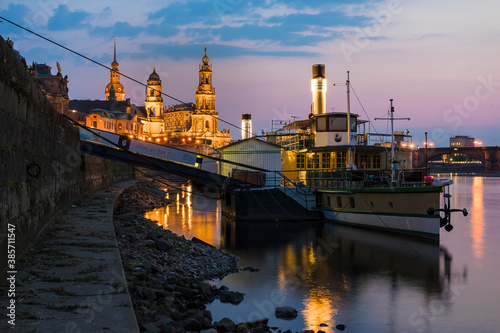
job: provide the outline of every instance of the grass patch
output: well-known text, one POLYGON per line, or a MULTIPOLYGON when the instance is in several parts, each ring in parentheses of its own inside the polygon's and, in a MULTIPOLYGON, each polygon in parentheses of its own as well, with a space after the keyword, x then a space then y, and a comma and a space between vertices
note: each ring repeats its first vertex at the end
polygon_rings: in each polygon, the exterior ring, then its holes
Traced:
POLYGON ((76 246, 88 248, 111 248, 115 247, 114 244, 97 243, 85 242, 74 242, 72 243, 64 243, 61 245, 68 246, 76 246))
POLYGON ((64 279, 59 277, 43 277, 42 280, 44 282, 53 282, 55 283, 64 282, 64 279))
POLYGON ((20 319, 41 319, 41 317, 33 312, 31 311, 22 311, 24 312, 19 312, 17 315, 19 320, 20 319))
POLYGON ((77 294, 66 289, 61 287, 57 288, 53 288, 47 289, 44 291, 51 292, 52 292, 60 296, 78 296, 77 294))
POLYGON ((54 264, 54 267, 61 267, 76 266, 80 264, 81 264, 82 261, 80 260, 70 260, 72 261, 67 261, 61 262, 54 264))
POLYGON ((96 272, 100 272, 104 271, 107 267, 109 265, 105 264, 102 264, 98 265, 90 265, 83 269, 78 272, 78 274, 87 274, 96 272))
POLYGON ((77 281, 89 283, 95 283, 101 281, 103 281, 103 279, 96 275, 86 275, 85 277, 77 279, 74 280, 77 281))
POLYGON ((66 305, 62 306, 48 305, 47 308, 53 310, 64 312, 73 312, 76 310, 86 308, 90 308, 91 306, 89 305, 79 304, 77 305, 66 305))

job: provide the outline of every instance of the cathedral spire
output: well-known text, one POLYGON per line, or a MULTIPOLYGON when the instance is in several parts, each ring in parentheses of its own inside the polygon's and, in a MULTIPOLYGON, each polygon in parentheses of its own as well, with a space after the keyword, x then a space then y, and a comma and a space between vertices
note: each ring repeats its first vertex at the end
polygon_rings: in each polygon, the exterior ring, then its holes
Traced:
POLYGON ((209 63, 209 59, 207 55, 207 48, 205 44, 204 55, 202 59, 202 63, 199 67, 199 85, 196 91, 196 108, 203 113, 208 113, 215 114, 215 90, 212 84, 212 67, 209 63))
POLYGON ((203 55, 202 61, 204 65, 208 66, 209 62, 209 59, 207 55, 207 48, 205 43, 204 53, 204 57, 203 55))
POLYGON ((113 87, 115 91, 116 100, 120 101, 124 100, 125 93, 124 86, 120 82, 120 72, 118 68, 119 64, 116 59, 116 36, 114 36, 114 54, 113 61, 111 64, 112 68, 110 71, 110 81, 106 87, 105 91, 106 99, 111 101, 110 91, 113 87))
POLYGON ((113 69, 118 68, 119 64, 116 59, 116 36, 113 37, 114 41, 114 59, 111 65, 112 65, 113 69))

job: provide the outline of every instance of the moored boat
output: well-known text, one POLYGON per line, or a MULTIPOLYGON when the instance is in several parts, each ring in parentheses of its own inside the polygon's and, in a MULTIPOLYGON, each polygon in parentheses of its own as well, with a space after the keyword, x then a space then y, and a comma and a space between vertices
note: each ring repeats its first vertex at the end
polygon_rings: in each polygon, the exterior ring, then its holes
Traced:
MULTIPOLYGON (((427 175, 427 170, 412 168, 414 151, 410 131, 394 131, 394 120, 410 118, 394 118, 393 99, 390 100, 389 118, 379 118, 390 121, 391 129, 390 134, 370 133, 369 121, 360 119, 359 115, 350 113, 350 88, 349 73, 346 81, 347 93, 347 111, 326 113, 325 100, 327 86, 324 65, 314 65, 312 83, 313 101, 308 119, 293 121, 274 131, 266 133, 266 142, 281 148, 281 166, 274 171, 280 174, 273 180, 276 187, 301 189, 314 190, 316 194, 316 204, 305 208, 322 212, 324 219, 332 221, 432 239, 439 239, 440 227, 446 227, 447 232, 452 229, 450 216, 452 211, 447 189, 453 182, 446 180, 436 180, 427 175), (443 194, 449 199, 441 205, 443 194)), ((241 163, 261 161, 264 157, 254 157, 241 163)), ((238 149, 238 156, 243 156, 241 149, 248 141, 243 140, 238 149)), ((268 173, 266 187, 270 186, 268 173)), ((231 171, 227 171, 227 175, 231 177, 231 171)))

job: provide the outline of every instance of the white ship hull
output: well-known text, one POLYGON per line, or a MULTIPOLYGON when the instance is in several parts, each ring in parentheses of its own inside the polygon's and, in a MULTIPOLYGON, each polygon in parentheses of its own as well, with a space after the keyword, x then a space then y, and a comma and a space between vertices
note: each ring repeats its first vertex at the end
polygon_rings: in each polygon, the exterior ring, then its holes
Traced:
POLYGON ((434 216, 409 216, 393 215, 379 214, 371 212, 342 212, 338 211, 321 209, 326 220, 333 221, 339 223, 379 230, 384 231, 388 231, 420 237, 438 240, 440 231, 440 220, 438 215, 434 216))

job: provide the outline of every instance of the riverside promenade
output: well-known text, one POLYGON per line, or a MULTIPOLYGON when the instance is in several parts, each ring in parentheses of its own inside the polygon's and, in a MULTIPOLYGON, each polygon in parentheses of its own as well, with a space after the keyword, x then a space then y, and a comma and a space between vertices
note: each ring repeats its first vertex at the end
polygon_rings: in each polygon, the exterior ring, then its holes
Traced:
POLYGON ((136 183, 138 181, 126 181, 84 196, 55 218, 45 230, 28 255, 17 263, 15 294, 15 327, 9 323, 10 318, 4 315, 10 300, 7 296, 8 289, 2 284, 1 306, 3 310, 0 325, 0 332, 69 332, 73 333, 94 332, 139 332, 121 261, 113 224, 113 212, 119 195, 123 189, 136 183))

